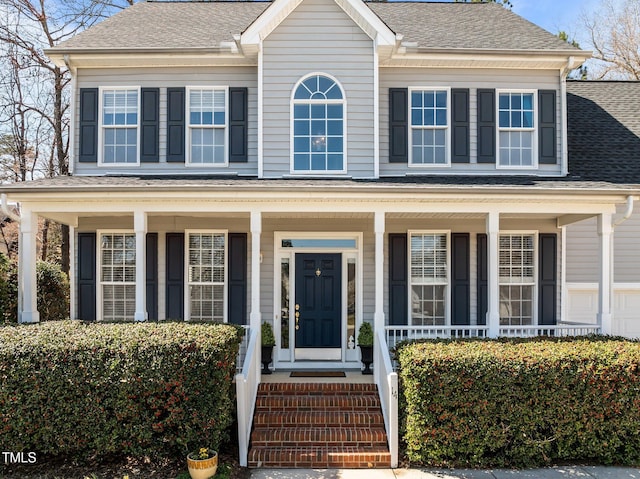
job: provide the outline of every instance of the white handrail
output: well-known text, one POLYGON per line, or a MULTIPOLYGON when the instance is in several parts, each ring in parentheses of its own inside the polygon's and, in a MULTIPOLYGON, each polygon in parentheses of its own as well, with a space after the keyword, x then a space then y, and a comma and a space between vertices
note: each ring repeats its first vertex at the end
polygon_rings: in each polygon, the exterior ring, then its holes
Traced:
POLYGON ((398 377, 393 367, 384 331, 379 329, 376 333, 376 339, 374 347, 374 379, 378 388, 388 441, 388 444, 391 457, 391 467, 395 469, 398 465, 398 444, 399 440, 398 435, 398 377))
POLYGON ((260 366, 261 356, 259 348, 260 344, 258 337, 259 330, 255 328, 247 330, 250 336, 242 371, 235 376, 237 401, 238 436, 239 448, 239 462, 242 467, 247 467, 248 461, 248 448, 257 394, 258 387, 260 380, 260 366))

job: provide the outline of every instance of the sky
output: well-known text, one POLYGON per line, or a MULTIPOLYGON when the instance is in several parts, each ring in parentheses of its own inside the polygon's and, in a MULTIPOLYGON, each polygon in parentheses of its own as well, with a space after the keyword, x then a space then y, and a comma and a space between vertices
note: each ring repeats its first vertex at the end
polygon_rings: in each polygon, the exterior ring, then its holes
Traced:
POLYGON ((561 30, 568 33, 570 39, 575 38, 580 44, 587 39, 581 38, 581 15, 585 14, 592 17, 594 13, 598 11, 602 3, 602 0, 510 0, 513 5, 512 11, 519 15, 549 31, 555 35, 561 30))

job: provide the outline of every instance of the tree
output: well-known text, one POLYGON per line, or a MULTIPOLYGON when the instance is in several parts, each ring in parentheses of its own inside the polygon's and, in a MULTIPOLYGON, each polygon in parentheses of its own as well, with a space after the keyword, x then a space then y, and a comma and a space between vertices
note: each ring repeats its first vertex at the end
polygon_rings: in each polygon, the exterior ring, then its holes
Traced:
POLYGON ((582 19, 587 33, 589 36, 594 58, 598 60, 590 71, 590 75, 598 79, 604 79, 608 78, 640 80, 640 0, 626 0, 615 2, 611 0, 603 0, 600 9, 593 13, 592 18, 584 15, 582 19))
MULTIPOLYGON (((45 54, 44 50, 55 46, 98 21, 136 2, 136 0, 68 0, 64 2, 57 0, 0 0, 0 128, 3 141, 2 162, 5 172, 4 181, 24 181, 39 176, 50 177, 69 174, 69 120, 68 116, 70 75, 67 69, 56 66, 45 54)), ((65 272, 69 271, 68 227, 63 225, 61 229, 62 267, 65 272)), ((43 248, 43 258, 47 256, 49 222, 45 220, 42 234, 43 248)))
MULTIPOLYGON (((588 76, 588 71, 587 66, 584 64, 568 73, 568 78, 575 79, 586 80, 588 76)), ((564 31, 560 31, 557 35, 560 39, 568 43, 572 46, 576 48, 581 48, 578 42, 574 39, 569 40, 568 34, 564 31)))

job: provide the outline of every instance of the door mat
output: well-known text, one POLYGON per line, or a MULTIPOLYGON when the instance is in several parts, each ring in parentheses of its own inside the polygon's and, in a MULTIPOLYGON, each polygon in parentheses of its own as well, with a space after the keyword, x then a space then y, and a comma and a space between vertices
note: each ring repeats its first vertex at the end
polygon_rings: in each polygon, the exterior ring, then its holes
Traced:
POLYGON ((341 371, 295 371, 290 373, 290 377, 295 378, 304 378, 325 377, 329 377, 342 378, 346 377, 345 373, 341 371))

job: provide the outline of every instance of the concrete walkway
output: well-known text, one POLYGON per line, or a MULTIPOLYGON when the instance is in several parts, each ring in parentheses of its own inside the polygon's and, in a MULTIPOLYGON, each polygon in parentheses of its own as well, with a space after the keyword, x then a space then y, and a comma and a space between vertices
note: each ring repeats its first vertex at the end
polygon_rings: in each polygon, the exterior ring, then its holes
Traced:
POLYGON ((640 479, 640 468, 626 468, 591 466, 568 466, 541 469, 521 470, 459 470, 397 469, 313 469, 258 469, 252 470, 251 479, 257 479, 562 479, 573 478, 596 479, 640 479))

